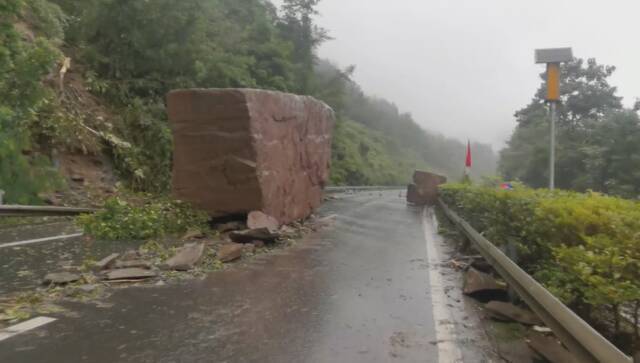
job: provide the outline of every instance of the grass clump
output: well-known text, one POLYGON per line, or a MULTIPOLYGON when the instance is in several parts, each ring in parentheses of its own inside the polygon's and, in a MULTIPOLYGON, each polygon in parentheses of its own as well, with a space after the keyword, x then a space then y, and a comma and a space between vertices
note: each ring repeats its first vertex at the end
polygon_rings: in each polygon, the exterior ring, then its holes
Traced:
POLYGON ((144 201, 128 201, 119 197, 113 197, 106 201, 103 209, 94 214, 80 216, 77 220, 78 224, 84 229, 85 233, 95 238, 105 240, 144 240, 182 233, 190 229, 205 229, 209 217, 203 212, 194 209, 186 203, 168 198, 154 198, 144 201))

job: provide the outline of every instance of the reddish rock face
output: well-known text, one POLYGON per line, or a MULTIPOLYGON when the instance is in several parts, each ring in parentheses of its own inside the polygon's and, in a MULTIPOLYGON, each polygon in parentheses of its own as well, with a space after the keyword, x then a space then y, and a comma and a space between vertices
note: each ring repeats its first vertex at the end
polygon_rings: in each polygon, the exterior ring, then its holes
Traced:
POLYGON ((437 204, 438 186, 447 182, 446 177, 423 171, 415 171, 413 178, 414 184, 408 185, 407 200, 410 203, 420 205, 433 205, 437 204))
POLYGON ((276 218, 279 223, 287 223, 307 217, 322 201, 323 189, 328 179, 331 156, 331 140, 334 121, 333 111, 326 105, 312 98, 268 91, 240 89, 196 89, 171 91, 167 96, 168 110, 174 138, 173 195, 179 199, 192 203, 215 217, 224 215, 243 214, 258 210, 276 218))

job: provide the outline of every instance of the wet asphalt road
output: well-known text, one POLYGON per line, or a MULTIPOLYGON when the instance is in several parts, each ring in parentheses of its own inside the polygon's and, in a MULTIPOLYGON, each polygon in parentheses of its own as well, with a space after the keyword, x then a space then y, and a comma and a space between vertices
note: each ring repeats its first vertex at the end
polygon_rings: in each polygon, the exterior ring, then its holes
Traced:
MULTIPOLYGON (((407 205, 397 192, 362 193, 329 202, 320 211, 321 215, 336 215, 335 222, 291 249, 276 255, 261 256, 247 265, 215 273, 205 279, 161 287, 134 288, 119 290, 101 308, 80 304, 67 306, 75 312, 76 318, 66 317, 46 326, 0 343, 0 362, 358 362, 447 362, 439 355, 436 328, 440 323, 434 319, 430 290, 428 259, 421 210, 407 205)), ((484 360, 475 339, 467 336, 466 361, 479 362, 484 360)))
POLYGON ((0 295, 31 290, 39 287, 43 277, 49 272, 64 270, 73 266, 80 266, 86 260, 99 260, 103 257, 115 252, 120 252, 129 248, 137 248, 142 243, 138 241, 126 241, 115 243, 106 243, 98 241, 94 241, 80 237, 3 248, 3 244, 21 241, 64 235, 74 234, 80 232, 80 227, 76 226, 72 220, 58 222, 38 224, 33 226, 24 226, 9 228, 0 228, 0 295))

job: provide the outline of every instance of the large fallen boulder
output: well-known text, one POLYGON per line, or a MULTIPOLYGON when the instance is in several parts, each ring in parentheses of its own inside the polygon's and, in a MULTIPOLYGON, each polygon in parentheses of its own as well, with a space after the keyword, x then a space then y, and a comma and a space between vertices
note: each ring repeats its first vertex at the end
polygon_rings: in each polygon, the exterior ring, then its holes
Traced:
POLYGON ((438 191, 438 186, 447 182, 447 177, 424 171, 415 171, 413 178, 413 184, 408 185, 407 196, 407 201, 412 204, 419 205, 434 205, 437 203, 438 191))
POLYGON ((206 211, 213 217, 229 215, 245 215, 252 211, 262 211, 282 224, 307 217, 322 201, 323 189, 328 180, 331 155, 331 139, 335 113, 327 105, 312 98, 269 91, 241 89, 194 89, 172 91, 167 95, 168 111, 174 137, 173 194, 179 199, 189 202, 206 211))

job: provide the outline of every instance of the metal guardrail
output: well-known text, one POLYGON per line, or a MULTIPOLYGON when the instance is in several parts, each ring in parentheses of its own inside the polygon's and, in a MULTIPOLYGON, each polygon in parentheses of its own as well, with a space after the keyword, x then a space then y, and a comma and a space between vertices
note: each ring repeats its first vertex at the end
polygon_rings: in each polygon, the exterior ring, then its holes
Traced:
POLYGON ((331 187, 325 187, 325 191, 329 193, 336 193, 352 191, 373 191, 396 190, 406 190, 407 186, 335 186, 331 187))
POLYGON ((96 209, 88 208, 53 207, 49 206, 34 206, 12 205, 0 205, 0 217, 18 217, 41 216, 74 216, 82 214, 92 213, 96 212, 96 209))
POLYGON ((500 250, 455 213, 442 200, 438 200, 440 205, 448 216, 465 234, 475 245, 481 254, 544 322, 567 347, 579 362, 628 363, 633 362, 632 358, 622 352, 561 302, 510 259, 500 250))

